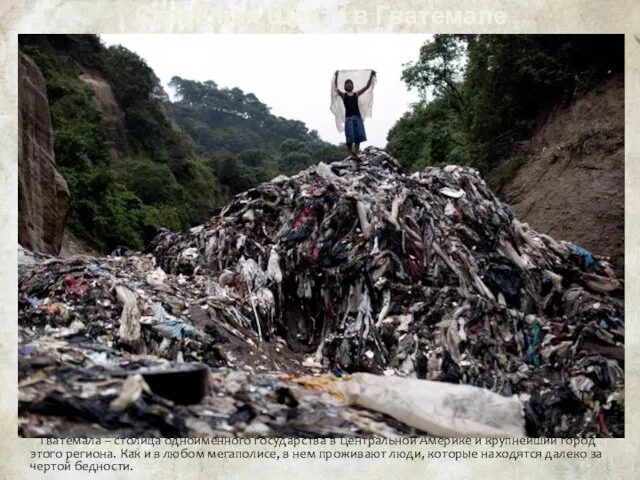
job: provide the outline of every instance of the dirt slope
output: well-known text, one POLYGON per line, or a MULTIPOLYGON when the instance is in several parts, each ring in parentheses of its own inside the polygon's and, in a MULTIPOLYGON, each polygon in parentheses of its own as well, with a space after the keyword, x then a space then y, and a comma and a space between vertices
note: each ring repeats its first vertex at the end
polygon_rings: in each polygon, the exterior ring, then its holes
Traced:
POLYGON ((502 190, 501 197, 511 204, 518 218, 529 223, 532 228, 556 238, 573 242, 599 255, 611 256, 618 273, 624 275, 624 78, 616 76, 583 97, 569 107, 554 114, 533 138, 521 146, 518 156, 512 161, 524 164, 513 179, 502 190))

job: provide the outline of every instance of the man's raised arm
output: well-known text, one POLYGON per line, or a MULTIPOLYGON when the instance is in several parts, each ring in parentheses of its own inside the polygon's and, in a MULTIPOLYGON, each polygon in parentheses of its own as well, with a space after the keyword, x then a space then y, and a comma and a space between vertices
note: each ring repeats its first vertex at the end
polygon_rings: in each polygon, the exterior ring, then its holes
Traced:
POLYGON ((365 92, 371 85, 372 82, 374 77, 376 74, 376 72, 372 70, 369 80, 365 87, 364 87, 356 93, 358 96, 365 92))
POLYGON ((337 81, 338 79, 338 70, 336 70, 334 76, 334 88, 337 94, 341 97, 343 97, 344 93, 345 92, 340 91, 338 87, 337 81))

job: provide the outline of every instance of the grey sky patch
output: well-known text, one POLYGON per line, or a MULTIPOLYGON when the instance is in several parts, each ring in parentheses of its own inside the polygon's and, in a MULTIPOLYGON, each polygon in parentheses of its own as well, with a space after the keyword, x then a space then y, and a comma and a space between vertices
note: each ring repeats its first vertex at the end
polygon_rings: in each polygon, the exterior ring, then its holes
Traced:
POLYGON ((315 128, 324 140, 334 143, 342 143, 345 137, 337 131, 330 107, 330 86, 334 70, 351 69, 375 69, 378 76, 375 93, 372 118, 365 121, 369 144, 384 147, 389 129, 408 109, 411 103, 418 101, 417 92, 409 92, 400 78, 403 64, 418 59, 419 48, 431 35, 403 34, 272 35, 132 34, 100 35, 107 45, 120 44, 141 56, 154 71, 169 92, 167 84, 173 76, 199 81, 213 80, 222 88, 238 87, 246 93, 254 93, 276 115, 305 122, 310 130, 315 128))

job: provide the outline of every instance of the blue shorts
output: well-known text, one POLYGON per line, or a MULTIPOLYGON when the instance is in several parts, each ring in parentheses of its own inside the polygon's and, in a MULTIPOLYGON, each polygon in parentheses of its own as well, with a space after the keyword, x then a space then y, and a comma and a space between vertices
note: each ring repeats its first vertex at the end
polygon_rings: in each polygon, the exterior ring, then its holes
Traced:
POLYGON ((361 117, 357 116, 350 116, 345 119, 345 129, 346 143, 349 144, 365 142, 367 140, 363 121, 361 117))

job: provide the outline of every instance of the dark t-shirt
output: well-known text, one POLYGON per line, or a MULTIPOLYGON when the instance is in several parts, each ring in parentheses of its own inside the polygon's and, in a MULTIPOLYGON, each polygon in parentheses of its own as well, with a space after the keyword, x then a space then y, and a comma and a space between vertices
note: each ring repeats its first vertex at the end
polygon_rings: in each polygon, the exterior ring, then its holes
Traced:
POLYGON ((357 94, 349 95, 344 92, 343 97, 343 101, 345 108, 345 117, 356 116, 361 117, 359 109, 357 94))

